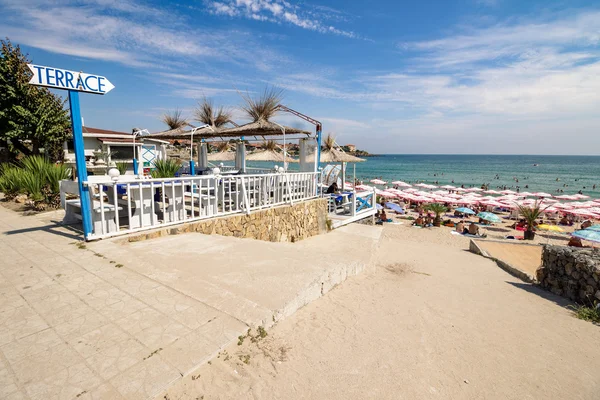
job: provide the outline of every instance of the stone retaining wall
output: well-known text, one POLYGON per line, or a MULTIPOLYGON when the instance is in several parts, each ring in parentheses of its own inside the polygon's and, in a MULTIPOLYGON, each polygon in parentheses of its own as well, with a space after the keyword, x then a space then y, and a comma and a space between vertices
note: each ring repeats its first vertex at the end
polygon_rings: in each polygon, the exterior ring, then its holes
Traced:
POLYGON ((293 242, 327 232, 327 199, 316 199, 291 205, 287 205, 265 210, 255 211, 250 214, 239 214, 193 222, 162 229, 132 235, 127 240, 131 242, 184 233, 195 232, 206 234, 214 234, 276 242, 293 242))
POLYGON ((542 255, 542 263, 537 272, 537 279, 540 285, 555 294, 560 295, 577 302, 587 304, 600 299, 600 252, 595 250, 560 246, 545 246, 542 255))

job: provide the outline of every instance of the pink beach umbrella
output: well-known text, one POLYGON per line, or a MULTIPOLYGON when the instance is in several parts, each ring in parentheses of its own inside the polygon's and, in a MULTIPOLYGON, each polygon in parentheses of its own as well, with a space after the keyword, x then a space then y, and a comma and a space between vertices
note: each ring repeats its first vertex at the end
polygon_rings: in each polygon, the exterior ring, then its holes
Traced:
POLYGON ((540 198, 551 198, 552 196, 553 195, 548 193, 542 192, 534 192, 533 195, 540 198))
POLYGON ((362 185, 358 185, 357 184, 356 189, 363 190, 370 190, 374 189, 370 186, 361 184, 362 185))
POLYGON ((387 182, 384 181, 379 179, 373 179, 369 181, 372 183, 378 185, 383 185, 387 183, 387 182))
POLYGON ((472 187, 474 188, 469 188, 464 191, 471 192, 480 192, 485 190, 477 187, 472 187))
POLYGON ((534 194, 530 192, 520 192, 519 195, 525 197, 534 196, 534 194))
POLYGON ((494 190, 487 190, 483 192, 486 194, 501 194, 501 192, 494 190))
POLYGON ((508 189, 506 190, 500 191, 500 194, 510 195, 514 195, 518 193, 516 192, 508 189))
POLYGON ((405 182, 401 181, 392 181, 394 182, 390 182, 394 185, 402 187, 410 187, 413 186, 405 182))
POLYGON ((458 189, 454 186, 450 185, 443 185, 445 186, 440 186, 441 189, 452 190, 458 189))
POLYGON ((578 200, 587 199, 591 198, 590 197, 582 194, 576 193, 578 194, 571 195, 578 200))

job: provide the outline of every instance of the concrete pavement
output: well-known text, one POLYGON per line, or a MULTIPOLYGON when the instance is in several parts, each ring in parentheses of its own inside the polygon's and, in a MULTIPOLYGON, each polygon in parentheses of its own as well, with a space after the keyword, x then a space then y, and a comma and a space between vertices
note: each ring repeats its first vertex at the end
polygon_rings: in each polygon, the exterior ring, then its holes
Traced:
POLYGON ((272 243, 226 237, 189 234, 135 243, 125 243, 117 239, 83 245, 77 233, 56 225, 52 220, 60 220, 60 213, 25 217, 0 207, 0 368, 0 399, 49 399, 53 398, 104 399, 142 399, 151 398, 208 360, 252 326, 269 326, 320 296, 348 276, 358 273, 369 265, 381 231, 374 227, 354 225, 297 243, 272 243))

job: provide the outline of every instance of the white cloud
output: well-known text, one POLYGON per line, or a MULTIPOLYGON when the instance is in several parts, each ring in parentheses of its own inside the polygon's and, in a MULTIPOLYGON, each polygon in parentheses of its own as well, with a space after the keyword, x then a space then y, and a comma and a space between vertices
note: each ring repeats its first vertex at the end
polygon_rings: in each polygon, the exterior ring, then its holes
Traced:
POLYGON ((209 11, 213 14, 234 17, 241 17, 250 19, 275 23, 288 23, 301 28, 322 33, 330 33, 351 38, 360 38, 358 34, 329 25, 322 21, 329 18, 339 20, 343 19, 339 16, 343 13, 329 8, 322 8, 302 9, 298 6, 295 6, 284 0, 222 0, 218 1, 210 0, 205 1, 209 11))
POLYGON ((212 64, 224 62, 254 67, 262 71, 286 62, 286 58, 270 50, 260 46, 244 32, 232 31, 205 30, 188 25, 185 17, 172 10, 168 11, 140 4, 132 0, 121 1, 111 0, 71 0, 48 2, 37 0, 24 0, 20 1, 0 0, 3 14, 0 24, 1 32, 16 42, 56 53, 114 62, 137 67, 141 66, 156 69, 183 67, 189 68, 190 63, 210 59, 212 64))

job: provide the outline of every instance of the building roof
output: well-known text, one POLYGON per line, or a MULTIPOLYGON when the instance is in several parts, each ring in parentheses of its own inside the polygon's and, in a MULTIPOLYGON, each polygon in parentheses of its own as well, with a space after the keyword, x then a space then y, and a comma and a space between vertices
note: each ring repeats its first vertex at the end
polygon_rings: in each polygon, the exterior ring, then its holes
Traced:
POLYGON ((87 134, 92 134, 113 135, 127 135, 131 136, 131 133, 125 132, 121 132, 115 131, 96 128, 91 127, 83 126, 82 131, 84 134, 89 133, 87 134))

